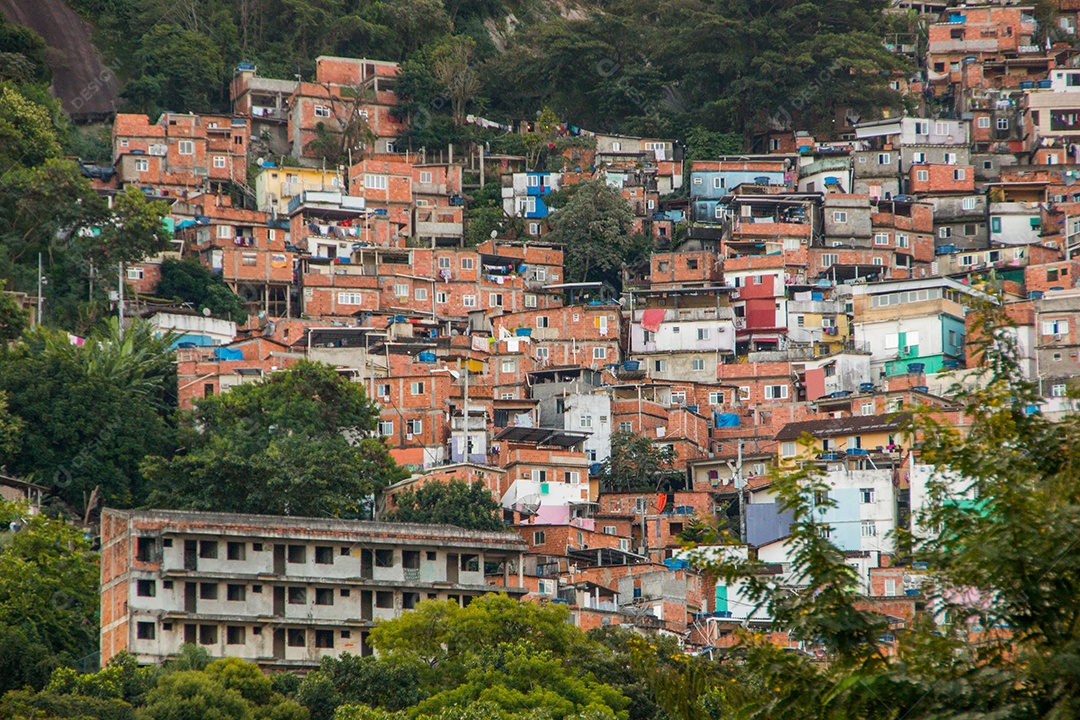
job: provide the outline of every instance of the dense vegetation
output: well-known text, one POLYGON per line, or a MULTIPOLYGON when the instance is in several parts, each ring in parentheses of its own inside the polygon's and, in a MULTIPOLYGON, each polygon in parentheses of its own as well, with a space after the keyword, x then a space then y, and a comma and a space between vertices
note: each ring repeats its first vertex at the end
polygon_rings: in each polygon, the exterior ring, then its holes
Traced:
POLYGON ((547 3, 536 0, 356 0, 70 0, 97 28, 99 44, 128 80, 124 93, 132 107, 152 112, 163 109, 201 111, 227 106, 227 83, 238 61, 254 61, 263 77, 312 77, 315 58, 320 54, 402 61, 400 91, 413 124, 413 144, 431 147, 478 136, 459 122, 467 111, 506 121, 532 119, 547 105, 564 121, 594 130, 686 137, 695 129, 743 133, 771 119, 798 115, 806 127, 831 124, 835 107, 847 106, 859 114, 901 102, 887 87, 888 74, 905 68, 882 48, 881 37, 890 28, 907 29, 907 19, 885 16, 886 0, 787 0, 775 4, 737 0, 683 0, 661 3, 626 0, 547 3))

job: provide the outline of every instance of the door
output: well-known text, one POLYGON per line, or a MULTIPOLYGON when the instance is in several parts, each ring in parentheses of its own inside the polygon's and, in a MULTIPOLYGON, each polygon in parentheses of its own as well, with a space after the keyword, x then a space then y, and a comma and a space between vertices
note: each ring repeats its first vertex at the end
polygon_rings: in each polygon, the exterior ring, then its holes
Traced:
POLYGON ((285 600, 286 590, 284 586, 276 586, 274 589, 273 612, 275 616, 283 616, 285 613, 285 600))
POLYGON ((373 566, 372 551, 365 549, 361 551, 361 579, 372 579, 373 575, 373 566))
POLYGON ((284 659, 285 655, 286 639, 286 633, 285 629, 279 628, 274 630, 273 645, 273 657, 276 659, 284 659))
POLYGON ((372 601, 372 591, 364 590, 361 593, 361 620, 366 621, 371 621, 373 616, 372 601))
POLYGON ((284 575, 286 572, 286 546, 282 544, 276 544, 274 547, 274 566, 273 573, 279 575, 284 575))
POLYGON ((447 554, 446 559, 446 581, 449 583, 458 583, 459 557, 456 553, 454 554, 447 554))
POLYGON ((197 583, 193 582, 185 582, 184 605, 185 612, 193 614, 197 612, 197 583))
POLYGON ((197 541, 191 540, 185 540, 184 545, 184 569, 190 571, 197 571, 198 551, 197 541))

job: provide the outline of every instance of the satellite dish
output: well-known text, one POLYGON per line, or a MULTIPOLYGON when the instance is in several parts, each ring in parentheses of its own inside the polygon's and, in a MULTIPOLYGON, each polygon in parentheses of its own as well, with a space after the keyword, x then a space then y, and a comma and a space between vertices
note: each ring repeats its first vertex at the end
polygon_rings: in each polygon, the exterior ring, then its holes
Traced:
POLYGON ((541 503, 541 496, 538 494, 533 494, 522 497, 518 504, 520 508, 519 512, 523 515, 529 516, 533 516, 537 514, 541 503))
POLYGON ((495 239, 498 235, 498 231, 496 230, 492 230, 490 234, 491 239, 495 239))
POLYGON ((202 313, 204 317, 210 317, 211 313, 210 309, 206 307, 202 308, 202 313))

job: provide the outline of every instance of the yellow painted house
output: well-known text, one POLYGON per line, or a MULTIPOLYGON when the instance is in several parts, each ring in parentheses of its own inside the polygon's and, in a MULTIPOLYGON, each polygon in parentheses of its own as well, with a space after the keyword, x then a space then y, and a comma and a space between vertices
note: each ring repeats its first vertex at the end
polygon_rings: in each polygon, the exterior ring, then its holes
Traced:
POLYGON ((910 419, 910 413, 833 418, 789 423, 777 433, 776 438, 779 464, 784 467, 807 461, 828 464, 841 464, 850 469, 871 469, 889 466, 899 461, 910 447, 911 442, 903 428, 910 419), (808 435, 813 439, 810 446, 803 445, 802 439, 808 435))
POLYGON ((255 177, 255 191, 257 206, 260 211, 287 214, 290 200, 305 191, 341 191, 344 185, 337 170, 326 170, 311 168, 289 167, 262 167, 255 177))

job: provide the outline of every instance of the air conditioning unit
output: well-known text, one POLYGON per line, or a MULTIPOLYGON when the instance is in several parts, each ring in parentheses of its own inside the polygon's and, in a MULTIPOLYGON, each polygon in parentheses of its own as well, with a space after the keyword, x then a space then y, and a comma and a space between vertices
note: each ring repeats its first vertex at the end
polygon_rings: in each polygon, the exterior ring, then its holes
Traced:
POLYGON ((407 433, 406 436, 406 440, 410 441, 413 440, 414 437, 412 433, 407 433))
POLYGON ((390 401, 390 397, 388 396, 383 396, 380 400, 384 403, 389 403, 390 401))

